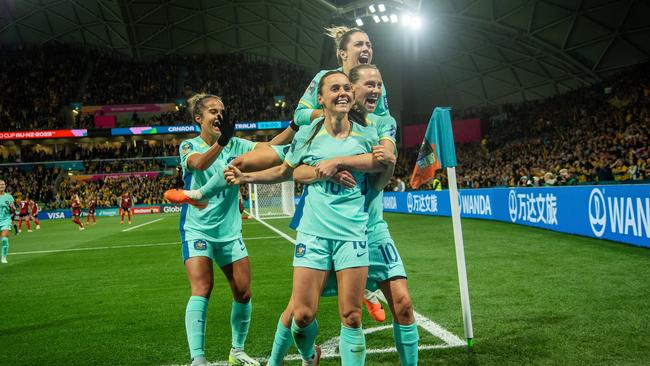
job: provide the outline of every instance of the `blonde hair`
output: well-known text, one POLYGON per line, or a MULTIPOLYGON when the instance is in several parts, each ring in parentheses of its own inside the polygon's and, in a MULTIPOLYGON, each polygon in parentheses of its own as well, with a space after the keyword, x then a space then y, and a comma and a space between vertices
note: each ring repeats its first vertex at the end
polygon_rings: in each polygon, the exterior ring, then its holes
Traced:
POLYGON ((340 51, 345 50, 348 42, 351 35, 357 32, 365 33, 364 31, 356 27, 350 28, 346 26, 333 26, 325 29, 325 35, 326 35, 334 39, 335 43, 335 50, 338 63, 341 66, 343 63, 340 51))
POLYGON ((201 114, 203 110, 205 100, 210 99, 216 99, 220 102, 223 103, 222 99, 218 96, 212 94, 204 93, 199 93, 194 95, 187 100, 188 110, 191 116, 192 120, 194 120, 194 117, 201 114))

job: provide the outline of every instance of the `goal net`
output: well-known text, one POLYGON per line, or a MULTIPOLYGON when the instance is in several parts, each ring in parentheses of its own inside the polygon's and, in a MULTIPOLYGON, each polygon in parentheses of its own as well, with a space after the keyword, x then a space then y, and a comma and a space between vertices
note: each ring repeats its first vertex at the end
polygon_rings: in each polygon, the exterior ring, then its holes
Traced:
POLYGON ((276 184, 249 184, 250 205, 251 215, 257 218, 280 217, 293 216, 295 211, 294 196, 294 181, 288 181, 276 184))

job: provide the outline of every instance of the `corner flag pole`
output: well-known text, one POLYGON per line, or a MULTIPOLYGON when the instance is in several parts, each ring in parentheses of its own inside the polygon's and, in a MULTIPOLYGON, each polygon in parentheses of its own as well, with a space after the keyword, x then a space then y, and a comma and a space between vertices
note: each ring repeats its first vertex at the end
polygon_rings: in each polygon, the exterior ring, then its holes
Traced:
POLYGON ((451 123, 450 108, 446 107, 436 107, 433 112, 426 131, 410 181, 410 185, 414 189, 434 179, 437 169, 447 168, 449 187, 449 193, 452 216, 456 258, 465 335, 469 347, 473 347, 473 333, 468 286, 460 212, 455 166, 457 166, 454 140, 451 123))
POLYGON ((449 189, 449 193, 451 208, 455 247, 456 258, 459 283, 463 318, 465 335, 469 347, 473 347, 473 331, 470 305, 468 284, 464 250, 464 246, 460 216, 460 211, 455 167, 447 167, 449 189))

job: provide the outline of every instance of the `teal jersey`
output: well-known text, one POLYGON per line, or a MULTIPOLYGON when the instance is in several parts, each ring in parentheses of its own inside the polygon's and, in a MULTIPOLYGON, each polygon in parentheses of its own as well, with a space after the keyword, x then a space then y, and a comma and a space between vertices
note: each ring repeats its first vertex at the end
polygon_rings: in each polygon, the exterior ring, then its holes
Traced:
POLYGON ((14 204, 14 199, 12 195, 6 192, 0 196, 0 222, 7 220, 12 221, 11 208, 14 204))
POLYGON ((280 161, 284 161, 286 157, 286 155, 290 148, 290 144, 285 144, 287 145, 273 145, 271 146, 278 156, 280 160, 280 161))
MULTIPOLYGON (((308 125, 311 123, 310 119, 311 113, 315 110, 320 109, 321 107, 317 100, 318 89, 318 85, 323 75, 328 72, 334 70, 321 70, 313 79, 301 98, 297 107, 294 113, 294 122, 300 126, 308 125)), ((382 88, 382 93, 375 110, 374 114, 382 116, 390 115, 387 102, 387 91, 385 85, 382 88)), ((337 71, 342 71, 342 68, 338 68, 337 71)))
MULTIPOLYGON (((184 205, 181 212, 180 227, 181 241, 196 240, 207 240, 219 242, 230 241, 240 238, 242 223, 238 205, 239 197, 239 186, 228 186, 209 199, 207 207, 201 210, 191 205, 184 205)), ((179 145, 181 164, 183 169, 184 189, 197 189, 206 184, 210 178, 216 175, 223 179, 225 167, 238 156, 254 149, 255 143, 239 138, 233 137, 212 165, 203 171, 193 170, 187 166, 187 158, 193 154, 203 153, 211 147, 198 136, 184 141, 179 145)))
MULTIPOLYGON (((326 239, 354 241, 367 241, 366 228, 368 218, 362 188, 366 186, 366 173, 352 172, 357 183, 354 188, 347 188, 330 181, 319 181, 306 186, 303 194, 304 208, 297 231, 326 239)), ((344 156, 350 156, 372 152, 372 146, 377 144, 377 137, 375 129, 354 123, 350 135, 342 140, 336 139, 329 135, 323 125, 320 130, 310 144, 306 144, 307 140, 311 137, 318 124, 316 123, 301 128, 295 136, 285 161, 288 165, 295 167, 302 163, 312 166, 316 165, 319 161, 344 156)))
MULTIPOLYGON (((383 217, 383 191, 376 191, 370 183, 366 190, 366 204, 368 208, 368 213, 369 217, 368 224, 368 233, 375 233, 383 232, 388 236, 388 227, 383 217)), ((390 116, 380 116, 373 114, 369 114, 366 118, 367 125, 375 129, 380 140, 387 139, 391 141, 395 144, 395 139, 397 126, 394 118, 390 116)))

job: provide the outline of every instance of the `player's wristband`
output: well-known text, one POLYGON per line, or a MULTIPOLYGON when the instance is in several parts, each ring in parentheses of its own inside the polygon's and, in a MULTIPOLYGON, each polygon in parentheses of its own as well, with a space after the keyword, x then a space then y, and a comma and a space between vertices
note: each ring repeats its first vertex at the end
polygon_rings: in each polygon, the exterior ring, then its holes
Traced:
POLYGON ((292 120, 289 125, 291 129, 295 132, 299 132, 298 131, 300 127, 300 126, 297 125, 294 120, 292 120))

